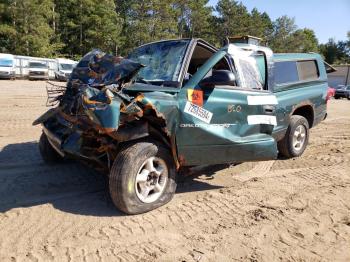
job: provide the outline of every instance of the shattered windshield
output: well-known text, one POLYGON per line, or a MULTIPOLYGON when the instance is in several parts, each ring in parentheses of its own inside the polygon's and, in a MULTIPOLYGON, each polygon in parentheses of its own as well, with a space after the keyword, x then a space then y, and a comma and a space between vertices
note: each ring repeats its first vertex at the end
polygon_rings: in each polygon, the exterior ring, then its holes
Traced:
POLYGON ((131 53, 129 54, 128 59, 132 60, 146 66, 140 70, 137 76, 136 81, 157 82, 162 82, 162 84, 166 85, 165 81, 166 82, 174 82, 178 81, 179 76, 182 63, 189 41, 187 40, 176 40, 172 41, 167 41, 154 43, 142 46, 136 49, 131 53))

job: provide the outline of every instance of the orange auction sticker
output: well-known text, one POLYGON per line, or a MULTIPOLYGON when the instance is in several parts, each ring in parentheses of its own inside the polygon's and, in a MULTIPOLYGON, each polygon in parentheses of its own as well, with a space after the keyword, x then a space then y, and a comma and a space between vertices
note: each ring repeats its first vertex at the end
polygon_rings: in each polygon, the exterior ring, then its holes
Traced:
POLYGON ((188 89, 187 91, 188 101, 192 102, 194 104, 199 106, 203 106, 203 92, 202 90, 188 89))

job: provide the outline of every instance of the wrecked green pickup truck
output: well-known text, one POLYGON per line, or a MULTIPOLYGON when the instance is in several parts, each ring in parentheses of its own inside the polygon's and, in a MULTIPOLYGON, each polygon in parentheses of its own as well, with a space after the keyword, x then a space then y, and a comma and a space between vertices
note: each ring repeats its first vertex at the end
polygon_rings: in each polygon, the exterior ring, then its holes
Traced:
POLYGON ((110 195, 117 208, 129 214, 146 212, 165 204, 172 199, 176 189, 176 174, 183 167, 276 159, 279 153, 286 157, 301 156, 308 142, 309 130, 325 118, 327 105, 327 80, 324 63, 318 54, 274 54, 269 48, 245 43, 229 44, 218 50, 201 39, 182 39, 151 43, 138 47, 124 59, 105 54, 97 50, 90 52, 82 59, 74 70, 66 88, 52 88, 48 90, 49 102, 57 104, 32 124, 42 124, 43 132, 39 142, 39 148, 45 163, 55 163, 67 158, 77 158, 101 170, 108 171, 110 195))

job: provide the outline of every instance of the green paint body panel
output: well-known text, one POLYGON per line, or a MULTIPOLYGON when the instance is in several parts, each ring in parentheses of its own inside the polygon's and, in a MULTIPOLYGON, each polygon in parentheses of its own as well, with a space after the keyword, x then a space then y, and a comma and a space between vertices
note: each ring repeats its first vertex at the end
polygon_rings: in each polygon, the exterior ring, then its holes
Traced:
POLYGON ((244 90, 227 86, 217 87, 210 89, 203 89, 204 95, 204 101, 203 108, 213 113, 212 121, 208 124, 188 114, 183 111, 187 102, 187 89, 200 89, 199 83, 211 68, 227 54, 227 48, 219 51, 206 62, 200 69, 182 89, 179 95, 179 102, 181 115, 179 128, 176 135, 178 148, 178 153, 185 161, 186 165, 215 164, 273 159, 277 158, 277 152, 276 141, 271 137, 272 126, 266 125, 249 125, 247 122, 247 115, 265 115, 262 106, 247 105, 247 96, 258 96, 270 95, 270 92, 265 92, 249 90, 244 90), (239 106, 239 112, 229 112, 232 106, 239 106))
MULTIPOLYGON (((319 70, 319 79, 314 81, 291 83, 284 86, 279 86, 268 83, 268 90, 257 90, 244 88, 237 86, 217 86, 213 88, 200 88, 200 82, 215 65, 224 57, 230 59, 228 46, 217 51, 183 86, 178 88, 157 86, 147 84, 135 83, 124 89, 130 97, 135 97, 139 94, 143 94, 142 100, 137 102, 128 101, 146 108, 158 118, 167 135, 175 144, 178 159, 181 159, 181 164, 190 166, 208 164, 214 164, 275 159, 278 153, 277 146, 277 141, 283 137, 289 124, 290 117, 298 108, 311 107, 312 111, 312 127, 325 118, 326 112, 327 78, 323 62, 320 56, 316 54, 276 54, 270 57, 268 61, 261 58, 257 59, 257 66, 263 82, 272 80, 266 78, 265 70, 270 69, 275 61, 305 60, 309 59, 316 60, 319 70), (203 91, 203 108, 213 114, 208 124, 197 117, 185 112, 185 108, 188 101, 188 89, 194 89, 203 91), (248 116, 276 116, 277 126, 265 123, 249 123, 248 116), (279 104, 253 104, 249 104, 248 97, 275 97, 279 104), (151 108, 145 107, 151 104, 151 108)), ((116 95, 112 98, 112 103, 104 105, 104 110, 100 110, 95 106, 86 106, 86 110, 93 121, 104 128, 118 128, 125 114, 120 112, 123 97, 116 95), (91 112, 91 107, 95 107, 91 112)), ((66 139, 66 143, 62 143, 68 153, 79 155, 79 146, 70 145, 68 141, 77 141, 81 142, 76 132, 74 132, 74 139, 66 139)), ((106 98, 102 92, 92 88, 86 96, 102 102, 106 98)), ((44 122, 52 116, 52 112, 39 118, 37 122, 44 123, 44 128, 50 129, 44 122)), ((57 141, 67 135, 63 129, 55 133, 53 129, 49 131, 56 135, 57 141)), ((274 72, 267 72, 272 76, 274 72)))
POLYGON ((85 90, 85 95, 90 99, 104 103, 105 104, 99 105, 93 105, 85 104, 85 113, 91 117, 96 123, 104 128, 118 128, 120 114, 119 110, 122 102, 121 98, 115 97, 110 104, 107 104, 107 98, 105 93, 95 88, 89 88, 85 90))

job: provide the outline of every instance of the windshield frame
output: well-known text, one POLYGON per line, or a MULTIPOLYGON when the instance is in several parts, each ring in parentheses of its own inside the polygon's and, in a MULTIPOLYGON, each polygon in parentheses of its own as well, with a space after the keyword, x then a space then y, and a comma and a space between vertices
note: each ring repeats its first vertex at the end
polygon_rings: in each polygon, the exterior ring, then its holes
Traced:
MULTIPOLYGON (((151 45, 162 44, 172 42, 185 42, 182 58, 180 59, 179 60, 177 65, 176 68, 178 69, 173 71, 173 78, 172 80, 150 79, 144 79, 141 75, 141 78, 139 72, 135 77, 135 82, 147 83, 148 84, 159 86, 174 87, 178 88, 180 87, 183 76, 184 65, 189 52, 192 41, 192 39, 176 39, 172 40, 166 40, 148 43, 140 46, 131 51, 127 57, 125 58, 132 60, 136 62, 143 62, 141 61, 137 61, 130 56, 137 51, 139 49, 144 48, 151 45), (174 76, 177 75, 176 79, 174 76)), ((147 66, 144 67, 147 68, 147 66)))

